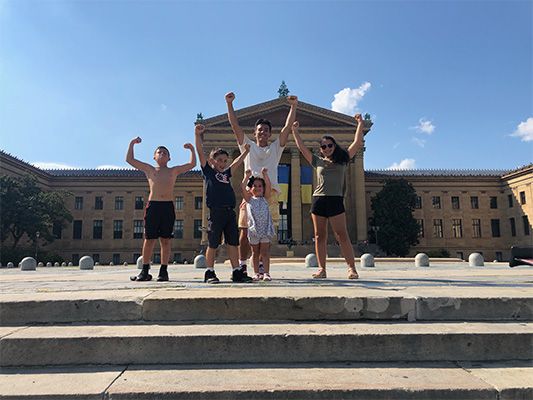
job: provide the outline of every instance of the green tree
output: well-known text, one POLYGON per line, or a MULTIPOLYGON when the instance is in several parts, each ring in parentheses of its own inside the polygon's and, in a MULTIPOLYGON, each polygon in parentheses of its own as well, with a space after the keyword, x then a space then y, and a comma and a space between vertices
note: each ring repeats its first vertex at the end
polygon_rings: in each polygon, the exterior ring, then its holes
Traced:
POLYGON ((368 113, 365 114, 363 119, 366 120, 371 120, 371 115, 368 113))
POLYGON ((58 190, 47 192, 43 191, 37 184, 37 177, 27 174, 21 178, 15 178, 5 175, 0 175, 0 238, 2 243, 11 236, 13 240, 12 249, 16 248, 24 234, 31 241, 36 242, 36 232, 40 232, 40 237, 47 243, 52 242, 55 237, 52 232, 53 226, 63 228, 74 219, 65 204, 65 199, 72 194, 64 190, 58 190))
MULTIPOLYGON (((419 227, 417 222, 413 215, 416 202, 416 193, 414 188, 409 182, 404 179, 386 179, 384 187, 376 196, 371 199, 371 207, 373 211, 373 216, 371 219, 371 225, 379 226, 378 237, 378 245, 389 255, 396 255, 404 258, 409 252, 410 247, 419 243, 418 238, 419 227)), ((369 232, 371 240, 375 241, 375 235, 372 230, 369 232)))
POLYGON ((288 97, 290 91, 289 90, 284 80, 283 79, 279 89, 278 90, 279 98, 284 98, 288 97))

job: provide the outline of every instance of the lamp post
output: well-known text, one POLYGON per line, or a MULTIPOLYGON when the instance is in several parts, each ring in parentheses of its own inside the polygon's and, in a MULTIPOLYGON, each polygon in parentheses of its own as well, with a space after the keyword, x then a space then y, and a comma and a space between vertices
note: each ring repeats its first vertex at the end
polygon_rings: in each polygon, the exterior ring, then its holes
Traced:
POLYGON ((38 240, 40 236, 40 232, 38 230, 35 234, 36 238, 35 243, 36 243, 35 256, 36 263, 37 262, 38 248, 38 240))
MULTIPOLYGON (((380 228, 379 226, 376 225, 372 226, 372 228, 373 232, 374 230, 376 242, 376 246, 377 248, 379 247, 378 240, 378 232, 380 228)), ((376 252, 377 254, 377 250, 376 248, 376 252)))

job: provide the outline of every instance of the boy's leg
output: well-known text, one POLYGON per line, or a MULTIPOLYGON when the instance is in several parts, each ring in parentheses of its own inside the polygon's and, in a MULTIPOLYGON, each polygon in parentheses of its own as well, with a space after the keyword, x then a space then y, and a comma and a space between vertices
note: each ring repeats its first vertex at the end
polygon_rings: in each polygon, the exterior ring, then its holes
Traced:
POLYGON ((247 219, 246 203, 243 199, 239 207, 238 226, 240 228, 239 245, 239 263, 242 268, 244 273, 246 274, 247 264, 247 260, 249 256, 251 248, 248 240, 247 219))
POLYGON ((208 246, 206 250, 206 271, 204 275, 204 283, 215 284, 220 282, 214 270, 214 267, 217 249, 221 242, 222 235, 221 216, 220 210, 215 209, 211 209, 207 217, 208 225, 207 232, 208 246))
POLYGON ((238 253, 238 249, 237 246, 227 245, 228 253, 228 254, 232 268, 233 269, 235 269, 239 267, 238 253))
POLYGON ((142 270, 138 276, 132 276, 129 278, 133 281, 149 281, 153 277, 149 273, 150 264, 150 260, 155 243, 156 239, 145 239, 143 245, 142 254, 143 266, 142 270))
POLYGON ((161 238, 160 236, 159 240, 161 249, 161 265, 157 281, 167 281, 169 280, 167 268, 170 257, 171 247, 171 238, 161 238))

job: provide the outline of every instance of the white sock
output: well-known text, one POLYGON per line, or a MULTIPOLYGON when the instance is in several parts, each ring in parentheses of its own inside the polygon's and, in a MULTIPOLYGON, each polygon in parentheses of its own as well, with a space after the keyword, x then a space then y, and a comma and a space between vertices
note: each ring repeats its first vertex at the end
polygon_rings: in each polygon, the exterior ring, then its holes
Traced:
POLYGON ((247 259, 243 260, 239 260, 239 265, 247 265, 247 259))
POLYGON ((208 272, 209 271, 213 271, 214 273, 214 267, 207 267, 208 272))

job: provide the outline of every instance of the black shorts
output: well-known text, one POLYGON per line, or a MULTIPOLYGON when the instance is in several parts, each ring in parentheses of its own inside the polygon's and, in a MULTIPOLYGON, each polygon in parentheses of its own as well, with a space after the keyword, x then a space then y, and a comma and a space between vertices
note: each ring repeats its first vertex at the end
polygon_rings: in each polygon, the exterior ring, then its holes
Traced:
POLYGON ((312 196, 311 213, 315 215, 328 218, 341 214, 345 212, 344 201, 343 196, 312 196))
POLYGON ((222 236, 222 232, 224 235, 225 241, 227 245, 235 246, 239 246, 239 232, 236 218, 236 214, 233 208, 229 207, 212 207, 208 215, 208 226, 207 230, 208 242, 208 247, 216 249, 221 244, 222 236))
POLYGON ((173 201, 149 201, 145 210, 144 223, 145 239, 170 238, 172 237, 175 218, 175 211, 173 201))

